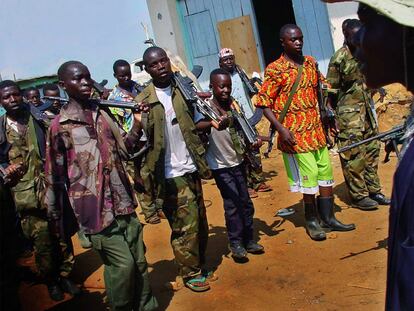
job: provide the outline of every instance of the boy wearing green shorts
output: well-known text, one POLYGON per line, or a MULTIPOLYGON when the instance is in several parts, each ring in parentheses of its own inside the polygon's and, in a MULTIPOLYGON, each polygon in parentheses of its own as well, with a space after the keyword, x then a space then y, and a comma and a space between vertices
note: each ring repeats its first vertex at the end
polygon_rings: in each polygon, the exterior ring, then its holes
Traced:
POLYGON ((326 240, 325 230, 346 231, 356 229, 354 224, 344 225, 334 217, 333 174, 325 136, 318 110, 317 88, 319 79, 326 81, 317 71, 316 62, 313 57, 302 55, 303 37, 301 30, 297 25, 287 24, 280 29, 280 39, 284 52, 281 57, 267 67, 265 73, 265 78, 257 99, 256 107, 264 109, 264 114, 278 132, 278 149, 282 151, 291 192, 302 192, 305 210, 305 224, 307 232, 313 240, 326 240), (316 200, 315 195, 320 194, 316 200))

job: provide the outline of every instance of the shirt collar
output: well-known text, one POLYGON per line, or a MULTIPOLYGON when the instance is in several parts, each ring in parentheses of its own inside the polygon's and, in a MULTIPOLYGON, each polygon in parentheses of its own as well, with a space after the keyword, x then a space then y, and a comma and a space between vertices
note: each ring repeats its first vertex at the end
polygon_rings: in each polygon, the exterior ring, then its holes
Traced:
POLYGON ((82 106, 82 105, 75 101, 70 101, 70 102, 62 107, 60 113, 60 117, 59 122, 62 123, 68 121, 72 121, 85 123, 89 123, 85 115, 86 110, 87 111, 97 111, 98 108, 96 104, 91 103, 86 107, 82 106))

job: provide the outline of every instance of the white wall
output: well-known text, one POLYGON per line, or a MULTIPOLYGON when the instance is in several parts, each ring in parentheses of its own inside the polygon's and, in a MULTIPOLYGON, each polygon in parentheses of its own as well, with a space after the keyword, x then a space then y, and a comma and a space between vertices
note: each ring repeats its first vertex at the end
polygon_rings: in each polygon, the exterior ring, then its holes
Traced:
POLYGON ((155 42, 164 48, 169 50, 172 54, 180 56, 186 63, 186 56, 184 46, 184 41, 180 25, 179 17, 177 13, 176 0, 147 0, 148 8, 152 25, 153 32, 155 37, 155 42))
POLYGON ((335 50, 339 49, 343 44, 342 24, 343 20, 350 18, 358 18, 357 14, 358 3, 354 2, 346 2, 348 3, 343 3, 327 4, 328 14, 330 19, 333 42, 335 50))

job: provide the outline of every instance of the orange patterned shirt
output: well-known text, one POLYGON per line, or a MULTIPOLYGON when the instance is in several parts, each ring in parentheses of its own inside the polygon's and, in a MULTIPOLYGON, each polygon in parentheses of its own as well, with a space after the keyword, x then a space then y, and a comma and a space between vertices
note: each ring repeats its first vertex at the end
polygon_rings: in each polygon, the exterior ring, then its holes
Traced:
MULTIPOLYGON (((282 144, 278 141, 278 149, 286 153, 303 153, 320 149, 326 146, 326 141, 322 125, 320 120, 319 109, 317 99, 317 72, 314 58, 305 55, 304 59, 302 75, 296 92, 282 124, 293 133, 297 143, 293 148, 282 144)), ((267 107, 271 108, 277 119, 284 108, 284 104, 288 98, 298 73, 298 67, 294 64, 286 59, 283 54, 280 58, 267 66, 263 83, 256 102, 256 107, 267 107)), ((322 82, 326 83, 325 78, 321 75, 322 82)))

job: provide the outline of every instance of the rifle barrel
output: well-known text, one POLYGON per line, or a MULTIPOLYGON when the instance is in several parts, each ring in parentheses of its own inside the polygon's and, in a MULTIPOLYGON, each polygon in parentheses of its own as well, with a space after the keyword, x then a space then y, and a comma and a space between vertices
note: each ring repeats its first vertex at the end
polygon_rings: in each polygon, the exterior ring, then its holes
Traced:
POLYGON ((342 153, 352 149, 359 146, 378 139, 380 140, 386 137, 395 133, 401 132, 404 130, 405 126, 404 124, 397 126, 390 130, 383 132, 371 137, 361 141, 350 144, 339 149, 338 148, 338 153, 342 153))
POLYGON ((53 101, 56 100, 63 102, 69 102, 69 99, 67 98, 62 97, 48 96, 43 96, 42 99, 51 100, 53 101))

